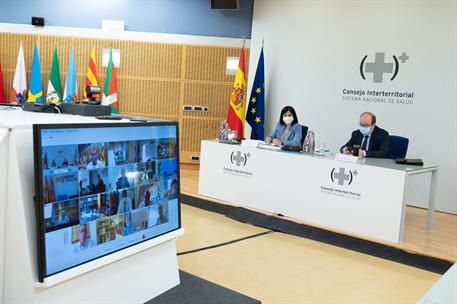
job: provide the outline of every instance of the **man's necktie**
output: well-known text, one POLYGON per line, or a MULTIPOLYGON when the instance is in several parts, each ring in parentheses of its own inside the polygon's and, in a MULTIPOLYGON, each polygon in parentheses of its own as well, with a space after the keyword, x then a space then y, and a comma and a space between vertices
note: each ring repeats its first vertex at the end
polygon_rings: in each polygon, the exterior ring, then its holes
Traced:
POLYGON ((367 145, 368 139, 368 135, 365 135, 363 139, 361 149, 365 151, 367 151, 367 145))

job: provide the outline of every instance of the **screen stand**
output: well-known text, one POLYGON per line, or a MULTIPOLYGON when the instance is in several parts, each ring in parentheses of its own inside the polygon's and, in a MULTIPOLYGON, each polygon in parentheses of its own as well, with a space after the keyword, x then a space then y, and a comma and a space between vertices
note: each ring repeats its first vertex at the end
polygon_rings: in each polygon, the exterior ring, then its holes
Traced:
POLYGON ((0 265, 3 270, 0 274, 4 285, 3 294, 0 294, 0 303, 49 303, 57 301, 61 303, 103 302, 108 303, 144 303, 171 288, 179 284, 179 278, 175 242, 177 236, 183 233, 182 229, 164 235, 154 240, 157 243, 144 243, 147 248, 119 257, 116 261, 111 260, 91 267, 82 269, 73 268, 70 272, 63 272, 55 276, 47 278, 46 282, 37 284, 38 278, 35 211, 33 199, 34 193, 33 137, 31 129, 11 129, 9 137, 7 179, 8 183, 5 208, 6 220, 2 233, 5 237, 4 258, 0 265))

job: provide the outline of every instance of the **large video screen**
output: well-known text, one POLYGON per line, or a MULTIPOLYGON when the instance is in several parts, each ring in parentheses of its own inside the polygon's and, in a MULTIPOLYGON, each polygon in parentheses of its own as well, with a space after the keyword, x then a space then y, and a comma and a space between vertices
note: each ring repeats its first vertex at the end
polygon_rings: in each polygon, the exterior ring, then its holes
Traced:
POLYGON ((123 124, 34 125, 35 166, 38 234, 39 264, 40 280, 84 263, 110 254, 180 228, 179 185, 178 132, 176 123, 161 123, 123 124))

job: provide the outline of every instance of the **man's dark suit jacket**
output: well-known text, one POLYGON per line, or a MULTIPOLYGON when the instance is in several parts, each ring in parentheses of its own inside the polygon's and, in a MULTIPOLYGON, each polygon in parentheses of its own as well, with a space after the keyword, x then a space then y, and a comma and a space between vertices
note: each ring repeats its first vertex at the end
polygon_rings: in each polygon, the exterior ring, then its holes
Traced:
MULTIPOLYGON (((376 126, 375 127, 372 133, 371 133, 368 150, 366 153, 366 157, 388 158, 389 149, 389 133, 385 130, 376 126)), ((350 150, 354 145, 362 145, 363 134, 358 130, 353 131, 350 139, 345 145, 341 147, 340 151, 341 153, 344 147, 349 147, 350 150)))

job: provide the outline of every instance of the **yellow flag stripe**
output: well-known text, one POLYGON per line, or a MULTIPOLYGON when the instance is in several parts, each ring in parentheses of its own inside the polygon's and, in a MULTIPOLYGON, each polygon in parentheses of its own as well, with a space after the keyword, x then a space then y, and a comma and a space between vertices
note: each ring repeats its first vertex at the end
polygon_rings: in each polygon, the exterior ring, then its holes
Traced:
POLYGON ((98 85, 97 80, 91 69, 89 69, 87 75, 88 80, 89 80, 92 85, 98 85))
POLYGON ((34 102, 40 97, 43 95, 43 92, 41 91, 35 94, 31 94, 33 93, 29 90, 28 98, 27 101, 30 102, 34 102))
POLYGON ((246 84, 244 72, 238 67, 234 82, 233 91, 230 98, 230 105, 233 109, 238 118, 240 119, 244 127, 245 118, 246 102, 246 84), (235 104, 236 98, 235 90, 239 88, 243 90, 243 96, 241 104, 240 103, 237 107, 235 104))

